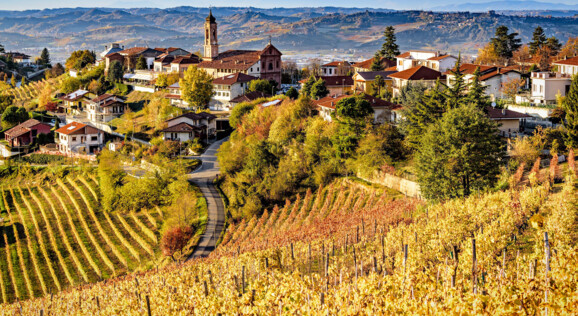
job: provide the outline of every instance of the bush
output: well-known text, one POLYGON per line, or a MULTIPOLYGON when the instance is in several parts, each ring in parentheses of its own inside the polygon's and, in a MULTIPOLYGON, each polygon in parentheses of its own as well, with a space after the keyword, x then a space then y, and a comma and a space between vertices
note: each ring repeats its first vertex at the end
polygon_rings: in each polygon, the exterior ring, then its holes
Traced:
POLYGON ((191 227, 185 226, 178 226, 170 229, 166 231, 161 240, 161 248, 164 255, 170 257, 175 261, 174 255, 178 251, 182 252, 182 250, 187 244, 189 240, 193 236, 193 231, 191 227))
POLYGON ((70 162, 69 158, 57 155, 41 154, 32 154, 30 155, 22 157, 18 160, 25 163, 36 164, 41 164, 41 165, 53 163, 65 163, 70 162))

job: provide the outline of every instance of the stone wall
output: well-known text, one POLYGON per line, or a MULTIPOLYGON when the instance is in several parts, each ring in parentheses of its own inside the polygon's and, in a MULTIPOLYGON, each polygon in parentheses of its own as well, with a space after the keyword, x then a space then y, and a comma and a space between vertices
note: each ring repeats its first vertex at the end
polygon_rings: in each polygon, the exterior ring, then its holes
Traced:
POLYGON ((420 188, 419 184, 415 182, 390 174, 379 171, 376 171, 372 177, 370 178, 359 177, 364 180, 390 188, 400 192, 410 197, 414 197, 418 198, 423 199, 420 188))

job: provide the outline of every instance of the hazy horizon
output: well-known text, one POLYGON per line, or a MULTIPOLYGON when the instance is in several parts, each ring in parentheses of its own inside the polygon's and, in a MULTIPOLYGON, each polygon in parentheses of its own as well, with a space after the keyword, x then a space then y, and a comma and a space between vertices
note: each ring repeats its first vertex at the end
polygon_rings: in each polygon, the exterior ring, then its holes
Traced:
MULTIPOLYGON (((217 0, 210 3, 211 6, 218 7, 242 7, 271 8, 282 7, 287 8, 308 7, 323 7, 327 6, 351 8, 375 8, 379 9, 412 10, 430 9, 436 7, 459 4, 470 3, 482 3, 495 2, 491 0, 477 0, 457 1, 408 0, 403 2, 393 1, 362 0, 354 2, 342 0, 324 0, 318 1, 312 6, 310 1, 299 0, 291 1, 273 1, 253 0, 248 6, 246 1, 217 0)), ((181 6, 204 7, 208 7, 206 2, 196 1, 172 0, 167 0, 160 3, 156 1, 142 0, 102 0, 96 5, 95 1, 91 0, 62 0, 57 2, 57 5, 47 3, 47 1, 35 0, 31 0, 23 2, 13 2, 3 4, 2 10, 34 10, 68 8, 117 8, 121 9, 136 8, 168 8, 181 6)), ((543 0, 539 0, 536 2, 570 5, 576 5, 574 1, 562 0, 553 1, 543 0)))

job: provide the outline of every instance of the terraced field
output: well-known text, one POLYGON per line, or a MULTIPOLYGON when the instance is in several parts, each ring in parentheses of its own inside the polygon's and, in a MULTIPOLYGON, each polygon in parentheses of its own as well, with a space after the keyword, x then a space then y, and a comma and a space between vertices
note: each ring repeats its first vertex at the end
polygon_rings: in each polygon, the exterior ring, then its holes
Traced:
POLYGON ((100 211, 99 192, 96 179, 91 177, 70 177, 63 180, 58 180, 50 186, 28 187, 0 187, 0 299, 5 303, 57 292, 70 286, 94 282, 143 268, 160 254, 158 244, 159 239, 158 227, 162 225, 163 215, 159 210, 151 211, 143 210, 137 213, 121 214, 100 211))

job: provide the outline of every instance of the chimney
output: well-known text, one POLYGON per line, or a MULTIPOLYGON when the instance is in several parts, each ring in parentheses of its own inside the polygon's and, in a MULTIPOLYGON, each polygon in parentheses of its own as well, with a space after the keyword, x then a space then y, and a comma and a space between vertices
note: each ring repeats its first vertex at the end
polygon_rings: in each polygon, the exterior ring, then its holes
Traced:
POLYGON ((105 52, 107 50, 108 46, 106 44, 105 47, 105 52))
POLYGON ((334 106, 334 102, 332 100, 331 105, 332 106, 334 106))
POLYGON ((506 113, 506 109, 502 109, 502 115, 504 115, 505 117, 506 113))

